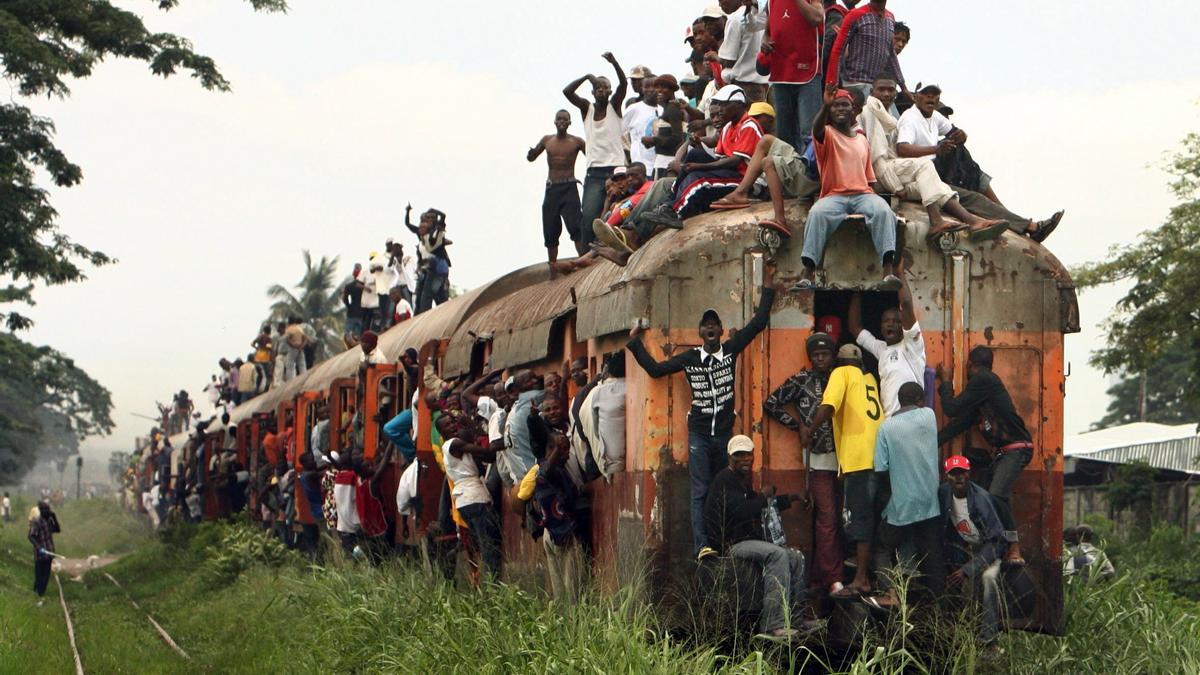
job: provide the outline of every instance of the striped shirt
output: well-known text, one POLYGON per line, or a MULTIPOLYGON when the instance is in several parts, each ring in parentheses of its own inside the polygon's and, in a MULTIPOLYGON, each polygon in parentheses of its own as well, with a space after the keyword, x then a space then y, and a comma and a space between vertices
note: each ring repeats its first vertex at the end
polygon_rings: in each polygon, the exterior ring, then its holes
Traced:
POLYGON ((830 55, 826 75, 826 84, 851 83, 872 83, 880 74, 889 74, 895 77, 898 83, 903 84, 904 80, 893 46, 895 19, 893 14, 886 10, 881 14, 872 11, 869 4, 846 13, 830 55))

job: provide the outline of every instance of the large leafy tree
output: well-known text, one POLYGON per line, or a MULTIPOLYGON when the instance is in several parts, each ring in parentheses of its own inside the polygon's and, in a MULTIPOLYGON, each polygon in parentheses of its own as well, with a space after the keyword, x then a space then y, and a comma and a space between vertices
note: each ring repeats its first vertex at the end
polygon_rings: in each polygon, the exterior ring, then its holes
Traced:
POLYGON ((337 284, 337 269, 340 257, 327 258, 323 256, 315 263, 309 250, 303 250, 305 271, 299 283, 294 286, 295 294, 284 285, 276 284, 268 288, 267 294, 273 301, 270 317, 272 321, 281 321, 293 316, 297 317, 308 323, 314 330, 318 345, 318 360, 343 351, 344 345, 341 338, 345 323, 345 311, 340 299, 341 285, 337 284))
MULTIPOLYGON (((83 173, 53 142, 54 122, 34 114, 20 99, 41 96, 64 98, 69 95, 68 81, 89 76, 97 64, 107 58, 127 58, 147 62, 151 73, 165 77, 183 71, 191 74, 206 90, 228 91, 230 87, 211 59, 195 52, 187 40, 174 34, 150 32, 139 15, 102 0, 0 0, 0 74, 17 96, 0 103, 0 322, 13 331, 28 328, 31 322, 15 308, 34 304, 33 288, 84 280, 86 267, 113 263, 112 257, 72 240, 60 227, 47 191, 38 181, 44 179, 63 189, 80 183, 83 173)), ((5 368, 0 377, 0 480, 18 478, 30 465, 33 450, 41 444, 54 444, 50 428, 65 428, 77 438, 111 430, 109 394, 61 353, 49 348, 30 345, 7 333, 0 339, 0 362, 5 368)), ((248 0, 258 10, 285 11, 285 0, 248 0)), ((179 0, 151 0, 162 10, 172 9, 179 0)))
MULTIPOLYGON (((1200 352, 1200 191, 1200 134, 1192 133, 1184 140, 1182 148, 1167 165, 1174 177, 1169 187, 1179 200, 1162 225, 1143 234, 1131 244, 1114 248, 1104 261, 1088 264, 1075 271, 1076 282, 1085 287, 1116 282, 1130 283, 1131 287, 1106 321, 1107 344, 1093 353, 1090 361, 1107 373, 1146 374, 1171 353, 1194 354, 1200 352)), ((1177 405, 1191 411, 1200 410, 1200 359, 1189 358, 1176 363, 1172 387, 1177 405)))
POLYGON ((35 464, 40 453, 49 459, 61 461, 77 451, 79 439, 92 435, 109 433, 113 425, 110 415, 112 405, 109 392, 62 354, 48 347, 34 347, 8 333, 0 333, 0 424, 0 484, 15 482, 35 464))

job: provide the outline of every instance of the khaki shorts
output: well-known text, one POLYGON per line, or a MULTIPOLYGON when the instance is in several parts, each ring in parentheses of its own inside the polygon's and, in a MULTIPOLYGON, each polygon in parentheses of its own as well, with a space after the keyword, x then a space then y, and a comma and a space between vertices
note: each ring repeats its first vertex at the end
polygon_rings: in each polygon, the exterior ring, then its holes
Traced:
POLYGON ((785 198, 795 198, 809 196, 815 193, 819 187, 818 183, 808 178, 806 174, 806 168, 800 157, 793 146, 777 138, 773 143, 767 157, 772 160, 782 181, 785 198))

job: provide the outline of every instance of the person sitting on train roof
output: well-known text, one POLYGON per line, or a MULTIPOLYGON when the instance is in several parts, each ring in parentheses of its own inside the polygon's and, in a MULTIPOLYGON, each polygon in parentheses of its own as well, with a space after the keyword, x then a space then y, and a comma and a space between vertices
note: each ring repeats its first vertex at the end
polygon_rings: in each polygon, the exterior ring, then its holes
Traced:
POLYGON ((982 612, 979 638, 989 651, 996 652, 1001 619, 1000 554, 1003 548, 1003 529, 992 499, 984 489, 970 480, 971 465, 966 457, 957 455, 949 458, 943 463, 947 480, 938 488, 938 498, 942 515, 945 559, 955 569, 947 578, 948 585, 957 588, 969 584, 964 590, 975 598, 982 605, 982 612))
POLYGON ((494 461, 496 454, 493 450, 475 444, 478 429, 464 416, 441 415, 435 424, 443 439, 442 451, 447 479, 454 481, 451 496, 458 512, 467 524, 468 531, 481 555, 485 571, 494 579, 499 576, 501 565, 501 535, 499 515, 489 493, 484 484, 478 460, 494 461))
MULTIPOLYGON (((839 526, 841 511, 836 499, 838 468, 832 424, 827 423, 812 431, 813 442, 805 447, 803 461, 806 471, 806 491, 801 501, 811 506, 815 518, 813 532, 814 543, 811 576, 815 583, 833 593, 841 589, 843 578, 843 548, 839 526)), ((834 364, 837 341, 827 333, 816 332, 806 340, 806 349, 812 367, 793 375, 767 397, 762 411, 793 432, 800 433, 802 427, 810 427, 817 409, 820 405, 834 364), (787 410, 790 406, 795 408, 796 417, 787 410)))
POLYGON ((775 118, 775 109, 767 103, 754 103, 748 113, 758 121, 766 133, 756 147, 742 181, 733 192, 713 204, 713 209, 739 209, 751 206, 750 195, 760 178, 765 176, 768 191, 774 210, 774 218, 760 222, 778 228, 790 229, 786 217, 784 200, 810 196, 816 193, 819 185, 807 177, 805 164, 795 148, 772 134, 775 118))
POLYGON ((877 78, 860 120, 870 144, 872 167, 882 187, 904 199, 921 202, 928 214, 930 223, 929 237, 935 237, 944 232, 968 227, 972 241, 995 238, 1007 227, 1027 227, 1029 221, 1019 221, 1015 224, 1007 223, 1002 219, 987 219, 974 214, 962 204, 954 189, 942 181, 932 163, 922 158, 901 158, 896 151, 898 122, 888 111, 894 104, 897 92, 895 81, 891 77, 882 76, 877 78), (943 216, 943 212, 961 221, 962 225, 950 224, 943 216))
POLYGON ((669 177, 642 184, 628 202, 621 203, 607 221, 593 221, 593 231, 597 239, 592 246, 594 253, 624 267, 633 253, 653 237, 662 232, 665 226, 648 220, 644 216, 665 205, 669 205, 672 199, 675 179, 669 177))
POLYGON ((885 415, 890 416, 900 410, 899 391, 901 386, 907 382, 914 382, 924 387, 926 370, 926 355, 925 344, 905 272, 902 258, 898 270, 902 281, 899 294, 899 306, 885 310, 880 317, 880 332, 883 340, 877 338, 864 328, 862 321, 861 295, 856 293, 851 298, 847 319, 850 334, 857 344, 877 359, 881 389, 879 393, 885 415))
POLYGON ((504 464, 506 469, 505 484, 509 486, 516 485, 536 461, 528 426, 528 420, 536 404, 540 404, 545 399, 545 393, 534 374, 528 370, 520 370, 514 376, 514 385, 516 400, 506 420, 504 436, 505 440, 504 464))
POLYGON ((798 620, 804 610, 807 584, 805 559, 801 551, 764 540, 764 529, 760 522, 760 515, 771 503, 782 512, 799 498, 792 495, 776 495, 773 486, 760 493, 753 489, 754 440, 740 434, 729 439, 726 446, 728 466, 719 471, 714 478, 704 505, 704 519, 710 544, 723 554, 761 566, 763 595, 758 638, 776 642, 787 642, 799 636, 801 631, 788 625, 793 624, 809 632, 820 626, 815 622, 798 620))
POLYGON ((643 328, 640 323, 632 329, 627 346, 640 366, 654 379, 685 371, 692 397, 688 420, 690 507, 694 552, 699 560, 717 552, 709 545, 704 519, 705 498, 713 478, 727 463, 726 445, 733 433, 737 357, 768 324, 775 295, 773 283, 774 265, 769 263, 765 269, 760 301, 754 315, 748 323, 722 343, 724 328, 716 309, 707 309, 701 314, 698 331, 702 346, 679 353, 661 362, 650 356, 641 339, 643 328))
POLYGON ((874 471, 874 456, 877 432, 884 414, 877 398, 878 384, 873 374, 863 371, 862 352, 857 346, 847 344, 839 348, 837 366, 831 374, 819 407, 810 426, 801 429, 801 447, 811 447, 814 430, 833 420, 835 450, 843 482, 844 502, 844 528, 847 539, 855 543, 856 572, 851 583, 830 597, 846 599, 869 594, 872 588, 867 572, 872 559, 871 547, 875 532, 875 504, 876 479, 874 471))
MULTIPOLYGON (((937 496, 940 479, 936 415, 932 409, 923 407, 924 393, 922 387, 914 382, 907 382, 899 390, 901 409, 883 421, 878 431, 874 453, 874 466, 881 494, 890 494, 877 527, 874 566, 877 571, 895 568, 908 572, 919 571, 918 583, 923 591, 921 601, 931 601, 940 597, 944 586, 945 568, 942 556, 941 516, 937 496), (898 559, 893 562, 893 554, 898 554, 898 559)), ((885 573, 876 578, 886 596, 878 604, 895 606, 899 602, 890 575, 885 573)))
MULTIPOLYGON (((933 163, 941 179, 949 185, 981 193, 994 203, 1002 204, 991 187, 991 177, 983 171, 966 148, 967 134, 955 126, 937 110, 940 102, 941 88, 931 84, 923 87, 916 93, 914 106, 902 114, 898 122, 896 149, 898 155, 903 158, 919 158, 933 163)), ((1045 231, 1042 238, 1049 235, 1045 231)))
MULTIPOLYGON (((605 184, 615 167, 626 165, 622 129, 623 102, 625 98, 628 82, 625 74, 612 53, 606 52, 602 56, 614 69, 618 78, 618 84, 615 93, 608 78, 588 74, 576 79, 563 89, 564 96, 581 113, 584 125, 587 165, 581 203, 581 224, 591 223, 603 210, 605 184), (593 102, 585 100, 575 92, 586 81, 591 82, 593 102)), ((581 255, 587 252, 592 239, 591 230, 581 226, 577 250, 581 255)))
POLYGON ((543 235, 549 263, 552 267, 558 258, 559 240, 564 226, 578 253, 586 253, 580 242, 581 206, 578 183, 574 173, 577 156, 587 148, 584 139, 566 133, 572 121, 569 112, 560 109, 556 114, 554 124, 557 133, 545 136, 527 152, 527 160, 532 163, 545 151, 547 160, 548 174, 542 206, 543 235))
POLYGON ((897 290, 902 283, 894 271, 897 220, 889 205, 874 192, 876 179, 870 163, 870 148, 865 136, 854 128, 855 122, 850 92, 829 87, 825 91, 824 104, 814 124, 813 138, 821 179, 820 199, 809 210, 805 226, 802 259, 804 269, 802 279, 790 290, 803 291, 814 289, 815 270, 823 257, 828 239, 852 213, 863 215, 884 270, 882 290, 897 290))
POLYGON ((758 121, 747 114, 749 105, 745 92, 735 85, 726 85, 713 97, 714 111, 719 113, 718 121, 723 124, 714 152, 710 152, 698 134, 693 133, 689 147, 675 182, 672 204, 662 206, 641 216, 651 223, 668 227, 680 228, 684 219, 710 211, 712 203, 733 191, 741 181, 747 170, 748 164, 763 133, 758 121))
POLYGON ((1015 408, 1011 397, 1004 383, 993 371, 993 351, 983 345, 972 348, 968 356, 968 381, 961 395, 956 397, 948 374, 940 365, 937 369, 937 378, 941 383, 939 390, 943 413, 953 419, 938 433, 938 445, 943 445, 977 425, 984 439, 993 446, 995 454, 991 466, 991 480, 987 488, 995 503, 995 509, 1004 527, 1004 539, 1009 543, 1004 559, 1006 565, 1024 565, 1011 500, 1013 486, 1032 458, 1034 447, 1031 434, 1015 408))

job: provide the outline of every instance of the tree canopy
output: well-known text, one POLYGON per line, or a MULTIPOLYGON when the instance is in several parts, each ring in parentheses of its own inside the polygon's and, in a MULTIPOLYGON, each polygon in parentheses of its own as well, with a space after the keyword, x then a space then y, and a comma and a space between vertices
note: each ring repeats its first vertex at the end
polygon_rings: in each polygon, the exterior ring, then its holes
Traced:
POLYGON ((346 347, 341 339, 345 323, 345 310, 340 299, 342 285, 336 283, 339 256, 331 259, 323 256, 315 263, 309 250, 303 250, 305 271, 299 283, 294 287, 297 293, 293 293, 281 284, 272 285, 266 292, 273 301, 270 317, 271 321, 282 321, 294 316, 306 322, 312 327, 318 346, 318 360, 340 353, 346 347))
MULTIPOLYGON (((0 73, 19 97, 68 97, 68 81, 89 76, 97 64, 110 57, 144 61, 153 74, 166 77, 184 70, 208 90, 227 91, 231 88, 211 58, 195 52, 187 39, 173 34, 149 31, 139 15, 101 0, 0 0, 0 73)), ((82 281, 87 267, 114 263, 110 256, 71 239, 60 227, 46 188, 38 183, 43 175, 57 187, 68 188, 81 182, 84 171, 55 146, 53 121, 37 115, 15 98, 0 104, 0 322, 12 332, 30 327, 31 321, 13 307, 34 305, 34 287, 82 281)), ((48 347, 35 347, 8 333, 0 337, 0 482, 17 478, 33 464, 33 454, 41 447, 73 453, 80 438, 112 430, 110 394, 63 354, 48 347)), ((285 0, 248 0, 256 10, 286 11, 285 0)), ((153 0, 161 11, 176 7, 179 0, 153 0)))
MULTIPOLYGON (((1187 397, 1189 375, 1194 367, 1195 355, 1187 346, 1179 342, 1173 342, 1168 345, 1164 354, 1144 371, 1145 397, 1145 421, 1171 425, 1200 421, 1200 405, 1187 397)), ((1105 416, 1093 425, 1093 430, 1142 421, 1141 407, 1143 376, 1139 374, 1129 374, 1107 390, 1110 400, 1105 416)))
MULTIPOLYGON (((1104 324, 1108 344, 1092 353, 1091 362, 1108 373, 1137 374, 1147 372, 1173 351, 1189 354, 1200 352, 1200 187, 1200 134, 1192 133, 1183 141, 1182 148, 1170 161, 1168 166, 1174 178, 1169 187, 1180 202, 1173 207, 1162 225, 1141 235, 1132 244, 1115 247, 1103 261, 1088 264, 1075 271, 1075 280, 1083 287, 1119 282, 1132 283, 1130 289, 1119 301, 1104 324)), ((1200 359, 1191 358, 1176 364, 1180 382, 1174 389, 1179 404, 1193 411, 1200 408, 1200 359)))

